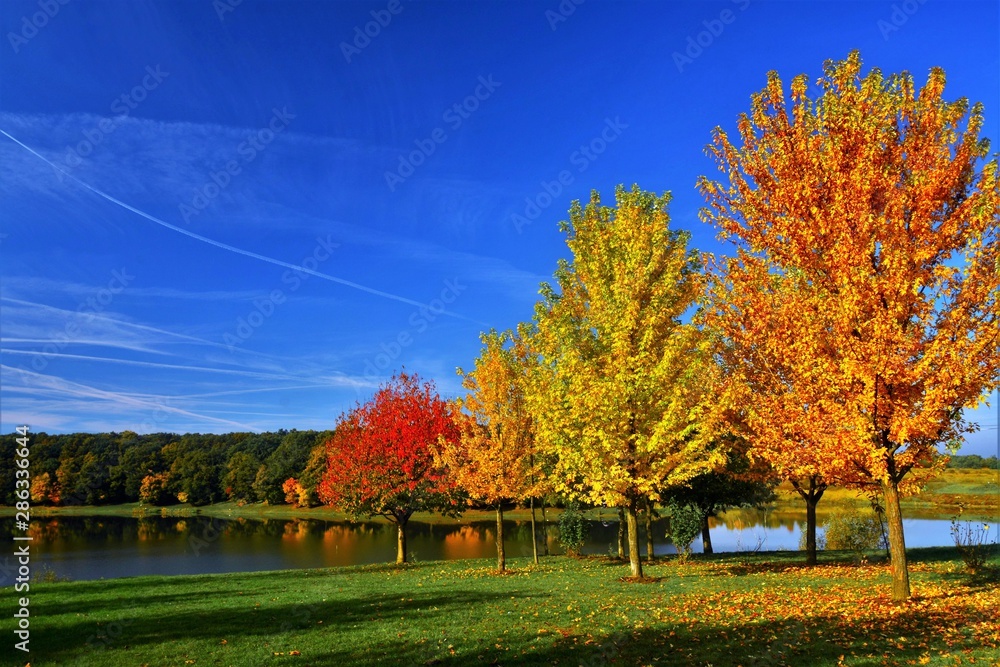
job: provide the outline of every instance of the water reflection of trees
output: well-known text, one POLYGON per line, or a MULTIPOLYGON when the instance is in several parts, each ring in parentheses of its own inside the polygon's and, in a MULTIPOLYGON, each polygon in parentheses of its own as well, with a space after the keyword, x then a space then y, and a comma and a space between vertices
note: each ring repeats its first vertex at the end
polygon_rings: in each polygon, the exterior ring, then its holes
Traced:
POLYGON ((791 533, 797 528, 802 529, 805 525, 805 519, 802 512, 781 512, 769 509, 739 509, 726 512, 716 518, 709 518, 710 528, 723 527, 729 530, 738 531, 750 528, 761 527, 774 529, 785 528, 791 533))
MULTIPOLYGON (((314 543, 321 549, 334 549, 342 554, 381 548, 387 544, 395 544, 395 527, 382 521, 336 521, 309 519, 274 519, 220 518, 201 515, 190 517, 154 516, 140 517, 90 516, 85 517, 67 516, 39 518, 32 521, 29 533, 36 542, 64 547, 130 545, 142 542, 179 541, 187 544, 190 537, 202 538, 211 533, 210 542, 228 538, 238 541, 255 540, 263 549, 270 540, 285 547, 299 547, 314 543)), ((495 523, 491 521, 473 521, 465 523, 424 523, 412 521, 408 529, 413 544, 421 544, 425 558, 462 558, 490 556, 495 545, 495 523)), ((785 528, 790 531, 805 524, 800 515, 793 512, 740 510, 728 512, 710 520, 711 527, 737 531, 752 527, 785 528)), ((607 546, 617 542, 618 522, 589 521, 588 551, 603 553, 607 546)), ((507 521, 504 526, 516 555, 531 555, 531 525, 529 521, 507 521)), ((551 553, 559 553, 557 525, 551 523, 547 526, 539 525, 539 534, 548 541, 551 553)), ((0 534, 8 537, 15 534, 14 518, 5 518, 0 521, 0 534)), ((667 526, 663 519, 654 522, 655 539, 662 544, 667 526)))

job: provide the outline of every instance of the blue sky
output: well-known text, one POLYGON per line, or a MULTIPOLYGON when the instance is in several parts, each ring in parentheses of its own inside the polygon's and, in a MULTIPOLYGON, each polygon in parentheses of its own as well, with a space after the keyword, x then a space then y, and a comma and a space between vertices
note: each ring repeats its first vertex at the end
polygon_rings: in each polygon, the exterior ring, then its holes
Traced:
MULTIPOLYGON (((699 222, 695 177, 715 170, 703 149, 715 124, 730 128, 773 68, 784 77, 820 74, 823 61, 860 49, 866 67, 913 72, 920 82, 935 64, 948 72, 948 95, 986 103, 986 135, 999 147, 1000 85, 998 3, 980 2, 626 2, 337 2, 201 0, 142 2, 9 0, 0 5, 0 128, 20 143, 0 134, 1 425, 5 433, 22 423, 50 432, 123 430, 195 432, 331 427, 338 415, 401 366, 435 381, 447 396, 459 391, 455 367, 471 365, 483 329, 506 328, 530 317, 539 286, 567 253, 558 225, 571 203, 597 188, 609 203, 618 182, 673 193, 672 224, 690 231, 698 250, 721 251, 713 229, 699 222)), ((974 413, 984 427, 965 450, 986 454, 996 451, 994 408, 974 413)))

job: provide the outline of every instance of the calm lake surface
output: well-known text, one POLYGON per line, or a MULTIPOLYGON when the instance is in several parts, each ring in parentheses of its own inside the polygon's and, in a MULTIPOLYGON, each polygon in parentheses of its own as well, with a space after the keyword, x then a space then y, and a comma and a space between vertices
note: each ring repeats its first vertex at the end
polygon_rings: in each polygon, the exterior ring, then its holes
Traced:
MULTIPOLYGON (((166 517, 62 516, 33 518, 31 526, 32 569, 35 577, 48 570, 76 581, 143 575, 170 575, 326 567, 395 561, 396 526, 380 522, 353 523, 307 519, 227 519, 208 517, 166 517)), ((715 552, 752 550, 796 550, 805 525, 804 512, 801 517, 776 516, 763 510, 731 512, 710 523, 715 552)), ((462 524, 430 524, 411 521, 407 529, 410 558, 417 561, 495 557, 495 521, 474 521, 462 524)), ((948 519, 907 519, 904 523, 908 547, 953 545, 948 519)), ((603 520, 589 521, 589 538, 583 550, 586 554, 606 554, 617 545, 617 515, 610 511, 603 520)), ((507 557, 531 556, 530 522, 505 522, 507 557)), ((665 521, 654 522, 657 555, 676 553, 675 549, 664 537, 665 521)), ((547 530, 549 554, 561 554, 556 524, 550 521, 547 530)), ((0 585, 10 585, 14 579, 9 557, 0 560, 0 585)), ((0 538, 10 545, 15 521, 11 517, 0 519, 0 538)), ((700 538, 693 547, 701 552, 700 538)))

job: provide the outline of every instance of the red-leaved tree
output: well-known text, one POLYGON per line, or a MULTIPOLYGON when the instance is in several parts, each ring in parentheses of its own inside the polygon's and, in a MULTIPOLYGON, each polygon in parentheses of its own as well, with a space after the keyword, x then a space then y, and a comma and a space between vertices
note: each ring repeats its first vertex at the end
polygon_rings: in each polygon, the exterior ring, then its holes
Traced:
POLYGON ((444 468, 434 462, 434 454, 440 440, 454 443, 460 438, 449 404, 438 396, 431 382, 421 383, 417 376, 401 373, 380 388, 372 399, 339 417, 334 436, 326 443, 328 467, 318 486, 319 499, 356 517, 382 516, 396 524, 398 536, 397 564, 407 562, 405 526, 413 513, 419 511, 456 512, 460 507, 457 493, 444 468))

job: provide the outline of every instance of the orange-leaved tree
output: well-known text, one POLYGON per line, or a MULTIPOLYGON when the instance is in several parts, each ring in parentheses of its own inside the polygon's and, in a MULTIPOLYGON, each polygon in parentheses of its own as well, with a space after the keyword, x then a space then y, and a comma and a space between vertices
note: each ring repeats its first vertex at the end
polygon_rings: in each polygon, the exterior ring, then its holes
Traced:
POLYGON ((737 126, 743 146, 736 147, 719 128, 709 149, 729 183, 700 179, 699 186, 711 206, 704 213, 739 250, 725 265, 730 294, 754 294, 754 298, 728 305, 717 321, 729 335, 756 319, 769 323, 774 342, 743 340, 742 373, 751 380, 771 374, 754 393, 749 410, 789 432, 846 475, 857 475, 878 485, 885 498, 892 565, 892 598, 900 601, 910 596, 899 491, 909 472, 932 464, 941 444, 958 442, 968 428, 962 410, 978 404, 999 381, 998 318, 1000 195, 995 158, 987 162, 988 143, 978 137, 983 123, 982 106, 944 99, 945 73, 935 67, 919 91, 908 72, 887 77, 874 68, 862 77, 860 57, 855 51, 844 61, 826 63, 817 99, 809 99, 805 75, 793 78, 789 102, 777 73, 769 73, 766 88, 753 97, 750 115, 741 115, 737 126), (739 322, 725 329, 727 317, 739 322))
POLYGON ((457 512, 461 505, 448 472, 434 458, 439 441, 456 442, 459 434, 450 405, 437 394, 431 382, 422 383, 415 374, 400 373, 380 388, 366 404, 359 405, 339 418, 334 435, 327 443, 328 467, 318 486, 319 499, 358 517, 382 516, 397 525, 397 563, 406 563, 406 523, 416 511, 457 512))
POLYGON ((766 260, 743 254, 739 261, 710 262, 709 307, 702 310, 702 320, 712 338, 720 372, 718 410, 730 430, 752 445, 747 452, 749 459, 765 462, 779 478, 789 480, 806 505, 806 564, 816 565, 816 507, 830 484, 855 486, 864 481, 853 467, 844 464, 856 440, 850 430, 843 428, 830 411, 829 400, 841 400, 827 380, 829 368, 824 368, 825 357, 816 360, 817 350, 837 343, 814 332, 794 329, 796 319, 823 307, 822 300, 813 304, 806 299, 809 295, 786 276, 772 273, 766 260))
POLYGON ((552 457, 550 480, 557 491, 598 504, 626 508, 631 576, 642 578, 636 512, 664 486, 680 484, 725 462, 723 452, 709 450, 707 432, 698 412, 706 388, 711 387, 713 366, 699 329, 682 320, 703 290, 698 253, 687 248, 689 234, 669 228, 668 196, 617 187, 617 208, 603 206, 596 191, 585 208, 573 202, 569 221, 561 224, 574 260, 560 262, 555 274, 556 286, 543 284, 529 346, 536 357, 527 393, 540 449, 552 457))
MULTIPOLYGON (((459 370, 467 395, 457 400, 456 418, 461 434, 459 440, 441 443, 441 459, 452 472, 453 479, 471 498, 495 506, 497 519, 496 543, 499 571, 505 571, 506 564, 503 525, 503 505, 535 496, 539 478, 535 468, 533 420, 527 408, 524 392, 527 366, 527 355, 523 342, 513 333, 491 331, 480 338, 484 346, 471 372, 459 370)), ((533 539, 534 554, 537 563, 537 547, 533 539)))

